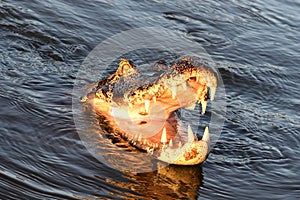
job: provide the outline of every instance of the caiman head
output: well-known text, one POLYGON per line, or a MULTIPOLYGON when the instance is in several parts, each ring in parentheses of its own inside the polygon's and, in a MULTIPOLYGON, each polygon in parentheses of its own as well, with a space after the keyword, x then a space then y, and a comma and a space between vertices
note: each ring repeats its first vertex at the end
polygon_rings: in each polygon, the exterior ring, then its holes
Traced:
POLYGON ((107 78, 98 82, 98 86, 85 97, 84 101, 89 102, 99 118, 101 128, 104 129, 109 138, 113 139, 120 138, 132 146, 140 150, 150 153, 156 158, 167 163, 185 165, 194 165, 204 162, 208 155, 210 138, 207 126, 200 141, 189 124, 185 130, 180 129, 179 117, 176 111, 181 108, 194 109, 197 103, 201 103, 203 115, 205 113, 208 98, 214 99, 217 83, 216 74, 207 66, 194 61, 190 58, 183 58, 164 70, 159 71, 157 76, 153 77, 148 74, 138 72, 135 66, 125 59, 121 59, 118 69, 111 75, 107 78))

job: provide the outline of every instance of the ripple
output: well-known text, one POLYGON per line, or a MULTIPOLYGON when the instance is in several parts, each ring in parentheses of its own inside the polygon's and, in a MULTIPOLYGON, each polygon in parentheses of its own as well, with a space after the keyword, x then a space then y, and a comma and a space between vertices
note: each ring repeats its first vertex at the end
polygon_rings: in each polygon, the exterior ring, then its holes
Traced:
MULTIPOLYGON (((0 56, 0 133, 0 199, 75 199, 154 198, 171 198, 238 199, 299 199, 299 138, 300 134, 299 101, 300 92, 298 67, 299 21, 299 2, 291 1, 207 1, 184 1, 172 2, 162 1, 140 2, 128 0, 115 2, 107 1, 64 2, 52 1, 37 2, 5 0, 0 2, 0 23, 1 27, 0 56), (185 37, 205 47, 211 56, 220 62, 218 67, 226 87, 227 101, 227 118, 221 137, 205 163, 194 168, 172 167, 159 172, 136 174, 128 174, 108 168, 91 155, 80 140, 74 126, 71 109, 71 92, 74 78, 81 61, 95 45, 115 33, 135 27, 160 26, 185 33, 185 37)), ((145 52, 138 55, 144 57, 145 52)))
POLYGON ((187 37, 201 44, 205 47, 207 46, 218 47, 219 50, 229 48, 233 45, 233 41, 232 41, 228 38, 227 38, 223 35, 215 33, 211 33, 206 31, 200 31, 194 28, 191 28, 191 30, 188 30, 187 37))
MULTIPOLYGON (((2 177, 1 182, 6 188, 13 188, 15 189, 10 189, 0 192, 2 193, 1 197, 11 198, 15 198, 17 199, 21 197, 40 198, 46 198, 50 196, 54 197, 57 199, 75 199, 72 194, 68 194, 68 193, 62 190, 54 189, 48 189, 36 183, 26 180, 24 180, 21 176, 17 175, 14 174, 7 171, 0 171, 1 177, 2 177)), ((0 191, 2 190, 1 188, 0 191)))

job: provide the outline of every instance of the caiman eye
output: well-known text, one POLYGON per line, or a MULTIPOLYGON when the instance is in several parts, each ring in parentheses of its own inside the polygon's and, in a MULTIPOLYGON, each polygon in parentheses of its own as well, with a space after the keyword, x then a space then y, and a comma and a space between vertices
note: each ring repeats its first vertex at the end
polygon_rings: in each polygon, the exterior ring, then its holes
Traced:
POLYGON ((191 77, 187 80, 192 81, 196 81, 196 77, 194 76, 192 77, 191 77))

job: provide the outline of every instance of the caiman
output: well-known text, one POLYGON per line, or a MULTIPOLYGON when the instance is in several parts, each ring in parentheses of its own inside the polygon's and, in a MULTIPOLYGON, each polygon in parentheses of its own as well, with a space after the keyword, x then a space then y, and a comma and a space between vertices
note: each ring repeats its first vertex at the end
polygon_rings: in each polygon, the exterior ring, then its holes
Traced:
POLYGON ((120 138, 125 141, 133 147, 151 154, 156 158, 160 160, 171 164, 186 165, 195 165, 204 162, 208 156, 210 137, 208 127, 205 128, 201 140, 194 134, 190 125, 187 126, 184 132, 180 127, 180 120, 176 111, 181 108, 194 109, 197 104, 201 104, 201 113, 205 114, 208 99, 213 100, 214 98, 217 86, 217 77, 215 72, 205 64, 199 62, 192 58, 187 57, 176 61, 169 67, 163 66, 164 70, 160 70, 159 75, 154 78, 144 73, 139 72, 133 64, 127 60, 122 58, 116 71, 108 77, 98 82, 96 87, 81 100, 92 107, 99 118, 101 127, 110 139, 117 140, 120 138))

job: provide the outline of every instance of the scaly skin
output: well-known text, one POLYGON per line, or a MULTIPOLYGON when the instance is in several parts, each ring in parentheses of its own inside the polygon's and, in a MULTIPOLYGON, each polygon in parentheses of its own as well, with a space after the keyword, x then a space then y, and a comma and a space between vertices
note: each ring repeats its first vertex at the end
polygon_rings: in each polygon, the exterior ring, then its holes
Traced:
POLYGON ((150 83, 145 83, 143 86, 135 87, 137 79, 143 77, 130 62, 125 59, 121 59, 118 70, 114 73, 104 80, 98 82, 96 89, 88 95, 84 101, 87 101, 93 108, 104 123, 100 123, 103 129, 106 129, 110 138, 118 137, 128 142, 135 147, 153 154, 158 159, 168 163, 182 165, 194 165, 204 162, 209 151, 209 135, 208 128, 205 129, 202 139, 198 140, 197 136, 193 134, 190 125, 184 134, 178 134, 178 118, 174 111, 183 108, 194 109, 196 103, 201 103, 202 107, 202 114, 205 113, 209 89, 210 95, 210 99, 213 101, 217 85, 217 80, 215 75, 209 68, 194 62, 189 58, 184 58, 175 63, 156 79, 150 83))

